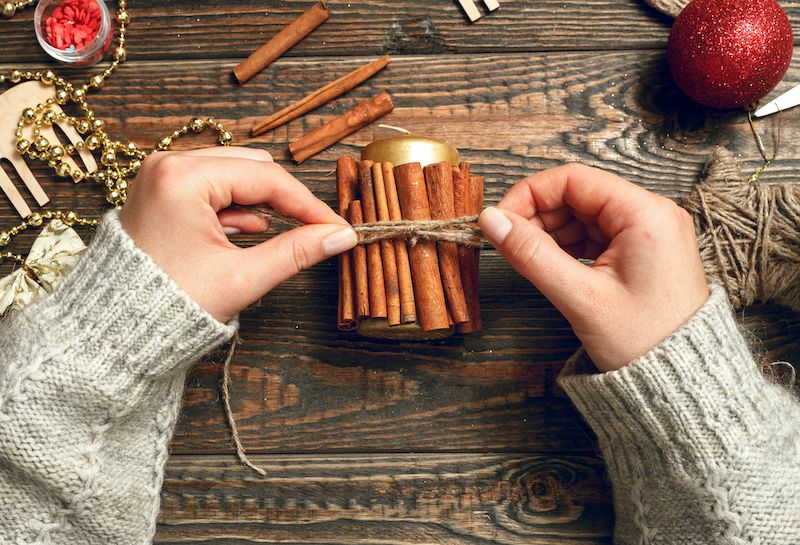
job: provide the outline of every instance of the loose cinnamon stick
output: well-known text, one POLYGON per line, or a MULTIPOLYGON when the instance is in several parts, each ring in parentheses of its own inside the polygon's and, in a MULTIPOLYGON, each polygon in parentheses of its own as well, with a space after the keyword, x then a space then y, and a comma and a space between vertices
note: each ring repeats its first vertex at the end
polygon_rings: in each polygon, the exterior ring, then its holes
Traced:
MULTIPOLYGON (((370 317, 368 281, 368 271, 366 251, 364 245, 358 245, 351 250, 353 266, 355 294, 356 315, 359 319, 370 317)), ((361 204, 360 200, 352 200, 349 206, 347 218, 350 225, 355 225, 363 223, 363 218, 361 204)))
MULTIPOLYGON (((380 243, 372 243, 367 245, 368 278, 370 310, 370 318, 387 318, 387 302, 380 243)), ((373 161, 361 161, 359 167, 359 185, 364 223, 376 223, 377 215, 373 185, 372 173, 373 161)))
MULTIPOLYGON (((355 299, 352 256, 351 251, 339 255, 339 293, 338 316, 338 327, 342 330, 352 330, 357 326, 358 318, 355 312, 355 299)), ((356 161, 350 157, 340 157, 337 162, 337 178, 338 212, 344 219, 348 220, 348 208, 351 202, 356 198, 357 190, 357 170, 356 161)))
POLYGON ((391 97, 386 93, 382 93, 357 106, 326 124, 314 130, 289 146, 289 150, 297 163, 301 163, 331 145, 356 132, 365 126, 389 113, 394 109, 391 97))
POLYGON ((255 125, 251 131, 253 137, 258 136, 285 124, 310 111, 331 101, 364 82, 383 69, 391 62, 387 54, 378 59, 360 67, 335 81, 328 84, 300 100, 283 109, 255 125))
MULTIPOLYGON (((462 282, 470 316, 470 323, 460 324, 456 327, 459 333, 470 333, 480 330, 482 326, 479 297, 479 262, 480 250, 475 248, 459 247, 458 251, 462 282)), ((454 180, 456 216, 479 214, 483 207, 484 178, 470 174, 470 167, 468 163, 462 163, 459 169, 454 170, 454 180)))
MULTIPOLYGON (((439 264, 445 295, 453 322, 459 324, 470 322, 470 315, 462 283, 457 244, 451 242, 437 242, 439 264)), ((428 165, 424 169, 428 197, 432 219, 437 220, 450 219, 456 217, 455 212, 453 174, 453 169, 449 160, 432 165, 428 165)))
POLYGON ((313 31, 330 17, 330 12, 323 0, 319 0, 315 4, 247 58, 234 68, 233 72, 239 83, 243 84, 269 65, 313 31))
MULTIPOLYGON (((401 324, 414 324, 417 319, 412 277, 407 246, 405 240, 393 240, 399 287, 401 324)), ((403 220, 394 173, 394 166, 390 163, 382 163, 381 166, 390 221, 399 221, 403 220)))
MULTIPOLYGON (((449 328, 447 305, 445 300, 435 243, 422 240, 411 245, 409 249, 411 268, 413 273, 415 298, 419 324, 424 332, 449 328)), ((395 167, 394 171, 403 220, 431 220, 424 174, 420 163, 410 163, 395 167)))
MULTIPOLYGON (((380 244, 383 267, 387 312, 387 319, 389 326, 401 325, 401 318, 399 283, 397 265, 393 241, 384 239, 380 244)), ((378 221, 390 221, 388 206, 381 164, 376 162, 372 167, 373 187, 378 221)))

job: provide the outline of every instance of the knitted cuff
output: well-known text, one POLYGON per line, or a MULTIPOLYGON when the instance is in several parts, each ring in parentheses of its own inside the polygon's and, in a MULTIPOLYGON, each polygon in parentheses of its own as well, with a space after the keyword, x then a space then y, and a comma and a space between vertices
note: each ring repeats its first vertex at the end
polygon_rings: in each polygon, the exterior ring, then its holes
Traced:
POLYGON ((721 461, 733 457, 745 440, 751 441, 764 430, 764 423, 784 400, 782 388, 767 383, 737 327, 724 290, 712 285, 712 294, 704 306, 680 329, 654 349, 619 370, 602 374, 598 373, 583 349, 570 359, 557 380, 597 435, 610 469, 622 475, 642 474, 648 471, 671 471, 685 475, 696 475, 721 461))
POLYGON ((54 348, 65 347, 87 365, 94 367, 99 376, 114 376, 114 380, 128 385, 143 377, 154 378, 185 369, 203 355, 232 337, 236 329, 236 322, 226 325, 216 320, 178 287, 129 237, 119 221, 118 211, 108 213, 99 227, 93 241, 76 266, 50 296, 30 311, 36 322, 49 329, 46 334, 54 348))

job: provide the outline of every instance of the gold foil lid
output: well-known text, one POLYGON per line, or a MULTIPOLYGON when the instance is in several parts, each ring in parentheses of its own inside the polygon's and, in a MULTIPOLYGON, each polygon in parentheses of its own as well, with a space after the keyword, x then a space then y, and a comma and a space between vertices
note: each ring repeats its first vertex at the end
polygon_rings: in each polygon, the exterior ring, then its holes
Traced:
POLYGON ((424 166, 447 161, 457 167, 459 163, 459 154, 456 148, 445 142, 429 138, 414 136, 399 136, 375 141, 365 147, 362 153, 361 159, 377 162, 388 162, 396 166, 404 164, 417 162, 424 166))

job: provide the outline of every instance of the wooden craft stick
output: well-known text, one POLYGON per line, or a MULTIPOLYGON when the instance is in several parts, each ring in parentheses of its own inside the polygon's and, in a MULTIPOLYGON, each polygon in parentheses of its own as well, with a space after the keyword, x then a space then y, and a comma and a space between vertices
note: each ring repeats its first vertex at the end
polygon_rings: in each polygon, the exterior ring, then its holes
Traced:
POLYGON ((483 0, 486 6, 489 11, 493 11, 498 10, 500 6, 498 0, 483 0))
POLYGON ((457 0, 467 15, 471 22, 474 22, 481 18, 481 14, 477 7, 474 0, 457 0))
POLYGON ((233 72, 239 83, 243 84, 269 65, 312 32, 330 17, 330 12, 323 0, 319 0, 315 4, 247 58, 234 68, 233 72))
MULTIPOLYGON (((470 316, 462 283, 457 244, 450 242, 437 242, 439 264, 445 295, 452 320, 455 324, 470 323, 470 316)), ((453 171, 452 164, 448 161, 424 167, 424 171, 428 197, 432 219, 437 220, 456 218, 454 198, 453 171)))
MULTIPOLYGON (((355 293, 356 315, 359 319, 370 317, 368 279, 368 271, 366 249, 363 245, 357 245, 351 252, 353 264, 354 282, 355 293)), ((352 200, 348 208, 348 222, 352 225, 357 225, 363 223, 363 218, 361 204, 360 200, 352 200)))
POLYGON ((389 113, 394 109, 391 97, 386 93, 382 93, 357 106, 326 124, 314 130, 289 146, 289 150, 294 160, 299 164, 333 144, 356 132, 365 126, 389 113))
MULTIPOLYGON (((421 240, 411 245, 409 250, 411 267, 414 281, 415 299, 419 325, 424 332, 449 328, 448 313, 440 274, 435 242, 421 240)), ((403 220, 431 220, 424 174, 420 163, 409 163, 395 167, 394 171, 403 220)))
MULTIPOLYGON (((394 245, 392 240, 382 240, 380 244, 386 297, 387 319, 389 326, 401 325, 401 313, 398 272, 394 245)), ((373 188, 378 222, 390 221, 390 217, 381 163, 374 163, 372 169, 373 188)))
POLYGON ((285 124, 318 107, 323 105, 340 96, 367 80, 387 66, 390 62, 389 55, 384 55, 378 59, 360 67, 335 81, 328 84, 300 100, 274 114, 254 126, 251 131, 253 137, 258 136, 285 124))
MULTIPOLYGON (((479 298, 479 262, 480 250, 475 248, 459 247, 458 251, 462 282, 470 316, 470 323, 460 324, 456 327, 459 333, 470 333, 480 330, 482 326, 479 298)), ((455 169, 453 173, 455 201, 455 211, 457 216, 479 214, 483 206, 484 181, 482 177, 471 175, 469 163, 462 163, 459 169, 455 169)))
MULTIPOLYGON (((393 243, 398 277, 401 321, 402 324, 414 324, 417 319, 412 277, 407 245, 404 240, 394 240, 393 243)), ((384 184, 389 216, 390 221, 399 221, 403 219, 400 206, 394 173, 394 166, 390 163, 382 163, 381 167, 384 184)))
MULTIPOLYGON (((352 251, 339 255, 339 293, 338 316, 338 327, 342 330, 352 330, 357 326, 358 320, 355 310, 355 298, 353 272, 352 251)), ((357 189, 357 168, 356 161, 350 157, 340 157, 337 162, 337 178, 338 212, 344 219, 348 220, 348 209, 351 202, 356 199, 357 189)))
MULTIPOLYGON (((380 243, 375 243, 367 244, 368 280, 370 312, 370 318, 387 318, 387 303, 380 243)), ((372 173, 373 161, 361 161, 359 168, 359 185, 363 218, 364 223, 377 223, 377 216, 373 185, 372 173)))

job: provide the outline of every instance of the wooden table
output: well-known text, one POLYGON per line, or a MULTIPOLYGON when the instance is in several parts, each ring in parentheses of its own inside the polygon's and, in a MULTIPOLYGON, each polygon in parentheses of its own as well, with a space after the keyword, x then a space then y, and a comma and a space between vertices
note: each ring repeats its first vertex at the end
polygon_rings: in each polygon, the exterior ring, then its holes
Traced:
MULTIPOLYGON (((175 437, 164 484, 158 543, 483 544, 562 543, 611 543, 613 512, 606 478, 594 437, 554 382, 558 371, 578 345, 562 316, 492 251, 484 252, 481 286, 485 328, 481 334, 431 343, 403 343, 368 340, 336 331, 336 271, 331 261, 288 281, 242 317, 243 343, 232 366, 234 408, 248 452, 270 472, 264 479, 242 467, 234 457, 219 398, 222 351, 196 367, 188 379, 185 410, 175 437)), ((233 131, 237 143, 265 148, 321 198, 334 203, 334 159, 341 154, 357 155, 364 144, 392 133, 373 125, 298 167, 289 162, 286 144, 368 96, 389 89, 398 107, 384 122, 451 141, 487 180, 487 201, 494 204, 514 182, 533 171, 577 160, 610 170, 677 200, 692 188, 711 150, 722 143, 741 155, 749 172, 760 163, 744 114, 711 111, 692 104, 673 87, 664 61, 670 21, 637 0, 599 0, 589 3, 566 0, 504 1, 500 10, 471 26, 452 0, 410 1, 390 0, 331 2, 333 18, 288 55, 242 88, 233 82, 230 68, 308 6, 309 0, 156 1, 132 0, 128 62, 90 102, 113 136, 148 146, 195 115, 214 116, 233 131), (253 122, 385 51, 393 55, 392 67, 345 97, 257 140, 247 138, 253 122)), ((800 324, 797 315, 772 306, 747 310, 744 317, 770 358, 798 359, 800 324)), ((9 21, 0 20, 0 67, 38 68, 49 64, 33 38, 30 9, 9 21)), ((96 214, 105 206, 100 188, 58 181, 36 167, 55 206, 96 214)), ((784 114, 782 158, 764 175, 771 180, 796 180, 800 162, 800 109, 784 114)), ((800 82, 800 58, 798 54, 779 92, 800 82)), ((1 200, 0 219, 5 227, 17 222, 9 204, 1 200)), ((210 135, 180 142, 180 147, 209 145, 210 135)), ((782 0, 797 28, 800 6, 782 0)))

